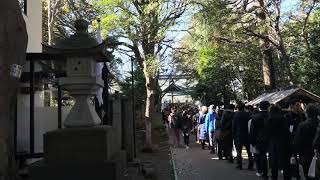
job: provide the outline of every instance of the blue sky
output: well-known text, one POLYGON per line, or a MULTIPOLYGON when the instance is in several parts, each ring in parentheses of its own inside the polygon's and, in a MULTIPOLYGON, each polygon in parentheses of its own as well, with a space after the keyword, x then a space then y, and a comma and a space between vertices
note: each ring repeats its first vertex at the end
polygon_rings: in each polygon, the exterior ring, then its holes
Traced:
POLYGON ((293 10, 295 10, 299 2, 299 0, 283 0, 282 6, 281 8, 283 12, 287 12, 293 10))

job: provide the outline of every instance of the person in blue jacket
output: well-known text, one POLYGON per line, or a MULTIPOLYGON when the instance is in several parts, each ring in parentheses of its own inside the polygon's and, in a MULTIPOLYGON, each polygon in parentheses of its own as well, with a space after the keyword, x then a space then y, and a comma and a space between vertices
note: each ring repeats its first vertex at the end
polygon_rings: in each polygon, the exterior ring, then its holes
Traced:
POLYGON ((205 124, 206 130, 209 136, 209 147, 211 148, 211 152, 210 153, 214 154, 215 152, 215 141, 214 137, 215 123, 216 116, 215 107, 214 105, 210 105, 209 107, 209 111, 207 117, 206 115, 205 124))
POLYGON ((207 114, 208 110, 207 106, 202 106, 200 111, 199 112, 198 131, 199 129, 199 137, 198 137, 201 144, 202 149, 205 149, 205 143, 207 140, 207 130, 206 126, 205 121, 207 114))

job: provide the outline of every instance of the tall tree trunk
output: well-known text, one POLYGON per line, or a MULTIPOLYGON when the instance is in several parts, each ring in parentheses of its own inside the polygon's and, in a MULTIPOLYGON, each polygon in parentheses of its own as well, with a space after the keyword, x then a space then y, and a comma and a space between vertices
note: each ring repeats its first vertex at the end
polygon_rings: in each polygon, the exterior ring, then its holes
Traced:
MULTIPOLYGON (((265 87, 268 90, 276 88, 273 59, 272 54, 272 49, 270 43, 265 39, 261 39, 260 42, 260 48, 262 55, 262 64, 263 76, 265 87)), ((256 4, 258 8, 256 10, 257 17, 259 22, 263 23, 261 24, 267 23, 266 20, 267 15, 265 9, 265 0, 258 0, 256 4)), ((265 29, 261 31, 261 34, 267 36, 269 35, 269 30, 268 32, 267 26, 265 29)))
POLYGON ((53 8, 52 4, 52 0, 48 0, 47 3, 48 1, 48 16, 47 14, 48 18, 47 17, 48 21, 48 24, 47 22, 48 28, 48 44, 51 45, 52 45, 53 40, 54 36, 53 29, 54 23, 53 8))
POLYGON ((11 180, 15 179, 16 167, 15 169, 14 146, 14 123, 12 119, 9 118, 12 111, 13 104, 15 104, 16 90, 19 84, 19 80, 10 73, 10 70, 17 69, 12 67, 20 67, 24 65, 28 39, 27 34, 26 26, 17 0, 1 0, 0 3, 0 70, 0 180, 11 180))
POLYGON ((262 55, 262 63, 263 77, 266 90, 268 90, 275 89, 276 87, 275 79, 274 66, 271 46, 268 42, 264 40, 260 40, 260 48, 262 55))
POLYGON ((48 0, 48 24, 48 44, 51 45, 53 44, 55 40, 54 27, 55 22, 56 18, 57 15, 61 4, 61 0, 48 0))
MULTIPOLYGON (((144 72, 146 80, 146 91, 147 95, 146 100, 145 118, 146 134, 146 147, 147 147, 151 148, 152 144, 152 117, 154 116, 155 110, 155 97, 156 83, 156 79, 149 74, 145 69, 144 72)), ((146 69, 146 64, 145 67, 146 69)))
POLYGON ((286 78, 285 76, 286 83, 290 84, 288 85, 292 84, 293 78, 293 77, 290 67, 290 59, 284 46, 284 44, 282 40, 280 42, 280 47, 279 45, 278 50, 280 53, 280 58, 281 62, 284 66, 285 72, 286 78))

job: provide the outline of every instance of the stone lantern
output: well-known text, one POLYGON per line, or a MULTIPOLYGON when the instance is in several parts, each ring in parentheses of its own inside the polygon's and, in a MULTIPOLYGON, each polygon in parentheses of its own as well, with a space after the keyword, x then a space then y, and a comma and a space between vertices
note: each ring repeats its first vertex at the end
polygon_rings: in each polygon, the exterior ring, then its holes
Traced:
POLYGON ((65 127, 87 127, 101 124, 101 120, 96 112, 91 98, 95 95, 97 88, 104 86, 102 79, 96 79, 96 59, 106 59, 106 57, 103 53, 103 44, 99 44, 95 39, 89 36, 88 31, 88 23, 84 20, 77 20, 75 23, 76 33, 68 38, 60 41, 53 46, 48 46, 44 45, 44 51, 50 54, 59 54, 66 57, 66 69, 67 77, 59 79, 59 84, 65 89, 69 91, 71 96, 75 98, 75 104, 64 122, 65 127))
MULTIPOLYGON (((121 150, 121 115, 118 121, 111 126, 107 126, 100 125, 101 120, 95 110, 93 101, 90 99, 96 92, 97 88, 102 86, 102 80, 96 80, 96 59, 106 59, 107 54, 103 54, 104 44, 98 44, 96 40, 90 37, 87 31, 88 23, 83 20, 77 20, 75 23, 76 32, 70 37, 59 42, 53 46, 43 45, 45 52, 51 54, 58 54, 65 57, 67 77, 59 79, 59 82, 62 87, 68 90, 75 99, 76 102, 66 119, 64 123, 66 128, 51 131, 44 134, 44 159, 35 163, 30 166, 30 171, 31 179, 36 180, 57 180, 82 179, 84 180, 121 179, 125 168, 126 156, 125 152, 121 150)), ((118 112, 120 108, 115 108, 114 118, 119 116, 120 112, 118 112)))

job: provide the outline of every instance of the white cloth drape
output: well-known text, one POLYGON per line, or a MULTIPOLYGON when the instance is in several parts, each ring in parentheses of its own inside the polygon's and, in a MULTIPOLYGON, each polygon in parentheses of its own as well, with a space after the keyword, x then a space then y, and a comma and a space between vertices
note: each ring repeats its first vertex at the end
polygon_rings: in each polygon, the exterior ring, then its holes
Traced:
MULTIPOLYGON (((104 64, 103 62, 98 62, 100 63, 96 63, 96 77, 97 79, 101 79, 102 77, 102 71, 104 64)), ((96 92, 96 96, 99 103, 99 105, 100 107, 103 103, 103 98, 102 96, 103 88, 98 88, 96 92)), ((97 36, 97 41, 100 45, 102 42, 101 26, 100 22, 98 22, 99 24, 98 23, 97 36)))

